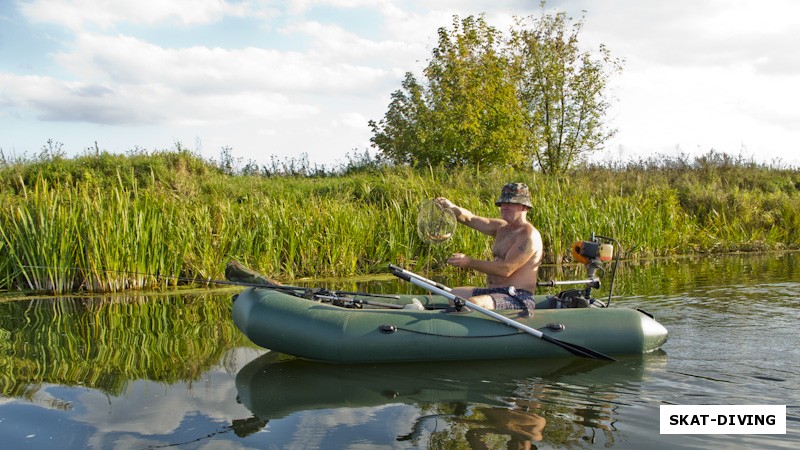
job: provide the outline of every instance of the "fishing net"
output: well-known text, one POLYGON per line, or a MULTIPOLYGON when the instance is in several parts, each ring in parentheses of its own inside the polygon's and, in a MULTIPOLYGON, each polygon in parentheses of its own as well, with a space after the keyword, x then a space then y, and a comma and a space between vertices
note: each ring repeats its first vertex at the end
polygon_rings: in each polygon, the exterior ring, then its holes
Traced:
POLYGON ((433 200, 427 200, 422 203, 419 208, 417 220, 417 231, 420 238, 424 241, 430 244, 439 244, 444 242, 451 238, 456 229, 457 222, 454 212, 448 208, 443 207, 433 200))

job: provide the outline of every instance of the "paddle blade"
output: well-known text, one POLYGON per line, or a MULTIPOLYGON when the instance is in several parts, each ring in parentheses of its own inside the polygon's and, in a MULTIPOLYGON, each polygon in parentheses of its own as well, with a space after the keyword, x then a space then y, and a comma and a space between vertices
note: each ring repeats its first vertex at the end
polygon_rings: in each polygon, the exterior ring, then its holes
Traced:
POLYGON ((545 334, 542 334, 541 339, 556 345, 568 351, 576 356, 594 359, 610 361, 616 361, 614 358, 599 352, 574 344, 565 342, 557 339, 545 334))

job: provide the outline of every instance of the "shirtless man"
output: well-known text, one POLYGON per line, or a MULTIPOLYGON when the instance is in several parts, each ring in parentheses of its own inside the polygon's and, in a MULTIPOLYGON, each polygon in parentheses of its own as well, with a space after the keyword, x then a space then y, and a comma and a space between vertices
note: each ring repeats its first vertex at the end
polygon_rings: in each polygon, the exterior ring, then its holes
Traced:
POLYGON ((487 274, 487 288, 463 287, 453 288, 453 294, 469 299, 472 303, 487 309, 534 309, 533 291, 535 292, 539 268, 543 255, 543 243, 539 231, 527 221, 527 212, 532 206, 529 190, 524 183, 509 183, 503 187, 500 197, 495 203, 500 209, 500 219, 487 218, 478 216, 442 197, 436 199, 439 204, 452 210, 460 223, 495 238, 492 250, 493 260, 476 259, 461 253, 454 253, 446 262, 459 268, 469 268, 487 274))

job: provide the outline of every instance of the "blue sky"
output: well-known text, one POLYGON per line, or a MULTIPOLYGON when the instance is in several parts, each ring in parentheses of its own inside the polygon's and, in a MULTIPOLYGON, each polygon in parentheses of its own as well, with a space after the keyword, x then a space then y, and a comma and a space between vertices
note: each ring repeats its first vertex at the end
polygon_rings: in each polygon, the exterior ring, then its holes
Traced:
MULTIPOLYGON (((209 158, 218 158, 223 147, 230 148, 234 157, 268 164, 272 156, 284 159, 306 153, 311 162, 328 165, 343 162, 350 151, 369 149, 368 119, 381 119, 395 90, 408 70, 419 76, 436 42, 436 29, 450 25, 453 16, 485 13, 488 23, 506 31, 514 16, 539 14, 539 0, 292 0, 280 1, 258 0, 1 0, 0 5, 0 148, 6 156, 38 153, 49 139, 63 144, 63 149, 72 156, 95 146, 120 153, 136 148, 171 149, 176 142, 209 158)), ((626 62, 623 73, 612 80, 613 105, 608 117, 618 134, 596 158, 628 159, 656 155, 701 154, 713 149, 766 162, 800 165, 800 88, 800 2, 789 0, 607 0, 564 0, 548 2, 547 9, 562 10, 575 17, 586 16, 580 42, 589 50, 603 44, 626 62)))

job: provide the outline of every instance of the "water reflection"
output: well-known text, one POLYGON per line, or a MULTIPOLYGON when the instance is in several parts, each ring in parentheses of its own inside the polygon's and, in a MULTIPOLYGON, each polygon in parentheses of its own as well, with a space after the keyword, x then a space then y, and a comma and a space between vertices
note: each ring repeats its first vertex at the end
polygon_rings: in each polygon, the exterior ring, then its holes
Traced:
POLYGON ((646 295, 659 296, 681 294, 698 287, 705 289, 712 288, 728 289, 737 286, 761 285, 772 281, 782 283, 787 281, 800 279, 800 272, 798 268, 798 257, 797 253, 787 253, 715 255, 684 257, 664 260, 630 261, 621 263, 618 272, 618 279, 615 285, 615 295, 635 296, 646 295))
POLYGON ((248 424, 260 423, 267 429, 272 426, 282 427, 302 417, 304 437, 310 427, 314 427, 315 443, 327 442, 341 448, 348 447, 347 435, 340 430, 383 420, 403 409, 405 416, 416 416, 410 423, 410 429, 396 429, 394 439, 429 448, 461 448, 453 443, 460 443, 471 448, 498 448, 499 443, 507 442, 510 448, 527 448, 540 441, 560 446, 585 440, 596 440, 599 432, 606 442, 614 439, 608 432, 613 430, 620 393, 629 396, 647 374, 664 366, 667 358, 662 352, 609 363, 575 358, 508 361, 365 365, 334 365, 309 362, 268 353, 246 365, 236 376, 238 400, 254 414, 248 424), (365 422, 351 421, 355 411, 365 422))
MULTIPOLYGON (((125 392, 130 381, 140 379, 171 383, 182 380, 195 380, 221 359, 226 350, 245 341, 229 321, 229 303, 209 295, 173 295, 108 296, 87 298, 70 297, 37 299, 0 303, 0 395, 33 399, 44 383, 95 388, 109 395, 118 395, 125 392)), ((58 406, 58 400, 43 400, 58 406)))
POLYGON ((469 429, 465 434, 465 438, 472 449, 489 449, 489 441, 493 441, 495 436, 510 436, 506 448, 521 449, 530 449, 534 443, 542 441, 543 437, 542 432, 547 422, 545 418, 534 412, 538 409, 538 404, 523 400, 517 400, 512 409, 497 407, 484 407, 475 409, 476 416, 485 418, 482 424, 478 419, 479 426, 472 425, 472 420, 468 421, 469 429))

